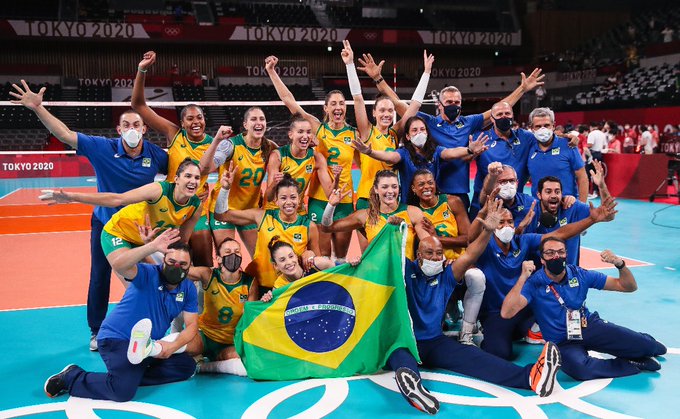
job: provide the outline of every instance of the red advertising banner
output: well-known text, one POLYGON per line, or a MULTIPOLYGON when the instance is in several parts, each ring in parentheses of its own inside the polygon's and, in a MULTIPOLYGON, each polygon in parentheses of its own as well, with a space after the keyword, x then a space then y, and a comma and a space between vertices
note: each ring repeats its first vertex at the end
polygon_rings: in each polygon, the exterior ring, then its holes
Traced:
POLYGON ((0 20, 0 38, 73 39, 90 39, 119 41, 124 40, 139 41, 157 40, 176 42, 184 42, 199 41, 221 43, 265 43, 318 44, 339 43, 346 38, 356 45, 427 45, 450 46, 521 46, 521 32, 424 31, 385 29, 363 29, 306 27, 247 26, 243 25, 225 24, 210 26, 201 26, 194 23, 177 22, 163 18, 159 21, 138 16, 126 23, 112 22, 71 22, 28 20, 0 20))
POLYGON ((667 124, 677 125, 680 121, 680 107, 659 107, 655 108, 623 109, 598 110, 566 112, 555 112, 556 125, 588 123, 594 121, 612 120, 620 124, 628 123, 632 125, 647 124, 653 124, 663 128, 667 124))
POLYGON ((0 179, 34 178, 41 177, 70 177, 93 176, 95 173, 93 168, 85 157, 74 155, 76 154, 54 153, 47 152, 44 154, 0 154, 0 179))

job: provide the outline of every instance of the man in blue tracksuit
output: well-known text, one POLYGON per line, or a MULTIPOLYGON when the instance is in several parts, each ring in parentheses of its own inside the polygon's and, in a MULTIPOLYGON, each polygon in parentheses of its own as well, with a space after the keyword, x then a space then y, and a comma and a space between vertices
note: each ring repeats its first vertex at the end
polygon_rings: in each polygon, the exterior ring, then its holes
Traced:
MULTIPOLYGON (((65 124, 50 113, 42 104, 45 87, 37 93, 31 91, 26 83, 22 80, 23 88, 15 87, 16 92, 11 92, 18 102, 33 111, 47 129, 60 141, 76 150, 77 154, 86 157, 95 169, 98 192, 123 193, 153 182, 157 173, 167 174, 168 156, 163 149, 142 138, 147 129, 140 115, 132 110, 125 111, 120 117, 117 127, 120 138, 108 138, 88 135, 71 131, 65 124)), ((100 238, 103 227, 120 208, 109 208, 97 206, 92 213, 91 222, 91 264, 87 306, 87 318, 91 333, 90 342, 90 350, 97 351, 97 334, 108 309, 110 289, 111 267, 102 250, 100 238)))
POLYGON ((577 380, 618 377, 636 374, 643 370, 652 371, 660 370, 660 364, 653 357, 666 354, 666 347, 648 334, 636 332, 601 319, 597 312, 590 312, 585 304, 589 288, 602 289, 611 291, 632 292, 638 288, 632 273, 626 266, 624 261, 609 250, 602 251, 601 260, 612 264, 619 270, 618 278, 587 270, 566 263, 568 253, 565 241, 551 237, 542 239, 540 248, 542 268, 534 273, 535 267, 532 261, 524 262, 521 276, 503 303, 501 314, 503 318, 509 319, 528 305, 533 311, 543 334, 544 339, 558 344, 563 358, 563 371, 577 380), (614 359, 600 359, 589 356, 589 350, 615 355, 614 359))
POLYGON ((107 373, 87 372, 72 363, 60 372, 48 378, 43 389, 50 398, 67 392, 77 397, 118 401, 127 401, 133 398, 139 386, 155 385, 186 380, 194 374, 196 365, 192 357, 185 353, 186 344, 194 338, 198 330, 198 314, 197 291, 192 281, 184 280, 191 264, 190 248, 180 240, 178 229, 170 229, 165 231, 150 243, 133 249, 121 256, 121 269, 118 273, 131 282, 122 299, 102 323, 99 338, 99 352, 107 368, 107 373), (185 328, 182 332, 164 336, 174 318, 182 312, 185 328), (156 252, 164 253, 164 265, 151 265, 138 262, 156 252))
POLYGON ((545 345, 542 353, 536 364, 522 367, 488 353, 472 345, 465 345, 442 334, 441 324, 447 303, 455 287, 462 282, 465 271, 472 265, 483 251, 500 220, 501 205, 499 200, 488 212, 483 222, 483 230, 476 239, 468 247, 466 252, 450 265, 445 266, 442 245, 436 237, 430 236, 420 241, 416 260, 406 262, 404 275, 409 311, 413 320, 414 332, 418 349, 423 366, 429 368, 442 368, 500 385, 533 390, 541 396, 548 396, 552 391, 556 374, 560 362, 559 351, 550 343, 545 345))

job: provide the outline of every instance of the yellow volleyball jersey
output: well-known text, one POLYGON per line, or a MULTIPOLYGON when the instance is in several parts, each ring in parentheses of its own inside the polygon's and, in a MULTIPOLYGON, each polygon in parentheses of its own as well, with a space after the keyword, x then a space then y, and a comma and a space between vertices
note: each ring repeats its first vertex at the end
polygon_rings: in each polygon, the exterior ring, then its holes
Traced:
POLYGON ((214 268, 208 285, 204 290, 204 306, 203 311, 198 320, 199 327, 207 337, 216 342, 233 345, 235 329, 244 311, 244 305, 247 301, 253 278, 242 271, 240 280, 234 284, 227 284, 222 282, 220 268, 214 268))
POLYGON ((162 194, 155 202, 145 201, 129 205, 117 212, 104 226, 104 230, 110 234, 136 245, 143 245, 137 225, 145 225, 145 215, 149 215, 152 227, 160 229, 159 233, 167 229, 178 228, 185 222, 190 219, 201 204, 200 199, 193 195, 185 205, 178 204, 174 199, 173 195, 175 184, 167 181, 158 182, 162 189, 162 194))
POLYGON ((273 286, 274 289, 280 288, 287 285, 291 283, 282 273, 281 275, 277 276, 273 286))
MULTIPOLYGON (((357 192, 357 198, 363 198, 368 199, 370 192, 376 173, 381 170, 392 170, 392 165, 382 162, 364 154, 360 154, 361 177, 357 192)), ((398 145, 398 139, 396 131, 392 128, 389 129, 387 134, 382 134, 376 126, 372 126, 369 138, 365 143, 370 145, 373 150, 384 151, 395 151, 398 145)))
MULTIPOLYGON (((178 168, 182 161, 188 157, 198 164, 202 156, 209 147, 213 140, 212 136, 206 134, 201 142, 197 143, 190 141, 185 130, 181 128, 174 137, 168 150, 168 170, 167 181, 173 182, 178 168)), ((207 181, 208 175, 201 176, 201 182, 199 186, 198 191, 204 190, 205 192, 208 188, 207 181)))
MULTIPOLYGON (((290 145, 286 145, 278 148, 281 158, 280 173, 288 173, 300 184, 300 192, 301 202, 309 185, 316 166, 314 155, 314 149, 308 148, 305 156, 301 158, 297 158, 292 155, 290 145)), ((267 202, 265 209, 274 209, 278 208, 274 202, 267 202)), ((299 207, 304 210, 303 206, 299 207)))
MULTIPOLYGON (((453 213, 448 204, 447 195, 445 194, 440 194, 436 205, 431 208, 425 208, 421 206, 424 216, 431 221, 435 228, 437 236, 444 237, 458 237, 458 229, 456 220, 453 213)), ((465 249, 464 247, 448 248, 444 247, 445 258, 454 260, 464 253, 465 249)))
MULTIPOLYGON (((264 161, 261 148, 254 149, 247 146, 243 135, 240 134, 230 139, 234 145, 234 152, 231 160, 236 165, 238 169, 235 174, 231 187, 229 195, 229 210, 241 210, 260 207, 261 198, 261 184, 265 175, 265 166, 266 162, 264 161)), ((229 167, 229 160, 223 166, 229 167)), ((261 141, 269 141, 265 139, 261 141)))
POLYGON ((279 208, 274 210, 266 210, 261 223, 258 229, 258 236, 255 251, 252 262, 246 267, 246 272, 258 279, 260 286, 272 288, 277 275, 271 261, 268 245, 274 236, 279 236, 281 240, 292 245, 295 253, 299 256, 306 250, 309 239, 309 232, 310 218, 306 215, 298 215, 296 221, 289 223, 281 221, 279 214, 279 208))
POLYGON ((404 219, 408 226, 406 247, 405 252, 407 258, 414 260, 414 255, 415 231, 407 211, 408 205, 401 203, 394 212, 388 213, 380 213, 376 224, 369 224, 368 218, 364 227, 369 244, 378 234, 387 223, 387 219, 391 216, 396 216, 404 219))
MULTIPOLYGON (((337 165, 343 166, 343 170, 340 176, 341 189, 344 184, 353 191, 352 172, 353 159, 355 150, 352 146, 352 142, 355 138, 355 128, 347 125, 340 130, 333 130, 324 123, 319 128, 316 135, 319 144, 316 149, 320 153, 327 159, 328 171, 332 179, 332 166, 337 165)), ((327 197, 317 177, 312 177, 309 196, 312 198, 323 201, 328 201, 327 197)), ((349 194, 340 203, 353 203, 353 194, 349 194)))

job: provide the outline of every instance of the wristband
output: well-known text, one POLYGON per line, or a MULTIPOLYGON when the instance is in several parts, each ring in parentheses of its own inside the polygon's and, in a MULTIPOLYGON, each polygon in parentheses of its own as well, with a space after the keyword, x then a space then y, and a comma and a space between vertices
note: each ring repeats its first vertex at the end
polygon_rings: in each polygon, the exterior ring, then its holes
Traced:
POLYGON ((384 79, 381 75, 378 79, 374 80, 374 81, 376 85, 384 81, 384 79))
POLYGON ((138 71, 142 73, 147 73, 147 70, 145 69, 140 68, 142 67, 138 67, 138 71))
POLYGON ((618 265, 613 265, 619 270, 620 270, 626 267, 625 260, 622 259, 621 262, 620 266, 618 265))

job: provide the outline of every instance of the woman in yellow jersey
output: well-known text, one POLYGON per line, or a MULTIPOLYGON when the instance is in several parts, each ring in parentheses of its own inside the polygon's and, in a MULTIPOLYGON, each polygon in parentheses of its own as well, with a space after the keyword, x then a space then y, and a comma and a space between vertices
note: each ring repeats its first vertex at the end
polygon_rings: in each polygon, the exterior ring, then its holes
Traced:
MULTIPOLYGON (((300 198, 303 199, 312 178, 316 174, 325 192, 329 194, 333 187, 333 180, 329 174, 325 158, 311 147, 311 143, 313 135, 311 125, 308 121, 299 115, 295 115, 290 122, 288 134, 291 143, 271 152, 267 166, 267 187, 265 193, 266 204, 265 209, 275 209, 274 196, 275 187, 282 178, 284 173, 288 173, 300 184, 300 198)), ((301 202, 300 213, 305 214, 308 213, 301 202)), ((342 169, 342 167, 335 165, 332 169, 342 169)), ((334 177, 338 174, 334 172, 334 177)))
MULTIPOLYGON (((229 208, 234 211, 262 207, 262 195, 261 186, 265 173, 265 165, 272 151, 276 149, 276 144, 265 138, 267 123, 264 112, 259 107, 251 107, 245 112, 243 122, 244 132, 231 138, 218 132, 213 142, 202 157, 200 162, 201 172, 204 176, 218 169, 220 179, 229 165, 233 162, 236 169, 229 208)), ((257 224, 236 225, 218 220, 214 216, 215 201, 219 192, 219 186, 213 190, 213 197, 210 208, 210 222, 216 244, 228 237, 234 238, 234 230, 238 230, 240 236, 249 254, 253 256, 257 239, 257 224)))
POLYGON ((200 280, 204 293, 203 311, 198 319, 199 333, 188 343, 186 351, 192 356, 202 355, 208 358, 210 362, 200 364, 199 373, 218 372, 245 376, 246 372, 234 347, 234 337, 236 326, 243 313, 245 302, 257 300, 259 294, 257 280, 241 270, 241 246, 237 241, 231 238, 226 238, 218 247, 217 254, 221 263, 218 268, 198 267, 190 267, 188 275, 191 280, 200 280))
MULTIPOLYGON (((275 269, 278 275, 274 283, 273 289, 280 288, 313 273, 337 266, 330 258, 319 256, 312 257, 310 261, 311 268, 307 269, 303 269, 300 256, 296 254, 291 244, 287 242, 280 240, 279 236, 273 237, 268 246, 271 258, 271 262, 275 269)), ((347 261, 353 266, 357 266, 361 262, 361 257, 354 257, 347 261)), ((271 300, 273 292, 269 291, 260 299, 266 303, 271 300)))
POLYGON ((431 235, 422 227, 423 213, 418 207, 399 202, 399 183, 396 173, 383 169, 376 174, 369 199, 369 208, 359 210, 340 220, 333 222, 333 214, 335 206, 346 192, 342 192, 337 189, 333 191, 323 215, 321 229, 329 232, 340 231, 351 231, 362 228, 365 230, 369 244, 375 238, 383 227, 395 217, 404 220, 408 225, 406 249, 406 257, 413 260, 415 256, 415 236, 422 239, 431 235))
MULTIPOLYGON (((132 91, 131 104, 134 110, 138 112, 146 124, 166 136, 168 149, 168 180, 172 181, 181 162, 188 157, 197 163, 212 141, 212 137, 205 133, 206 123, 203 111, 198 105, 187 105, 181 110, 180 121, 180 126, 169 120, 159 115, 147 105, 144 92, 145 84, 145 76, 148 70, 156 62, 156 54, 152 51, 147 51, 138 65, 138 69, 132 91)), ((191 239, 191 246, 193 250, 193 263, 197 266, 213 266, 211 239, 208 220, 208 207, 206 203, 191 239)), ((206 176, 202 176, 197 193, 200 199, 204 200, 208 198, 209 188, 206 176)))
POLYGON ((470 224, 468 216, 461 199, 455 195, 438 194, 433 173, 426 169, 420 169, 415 172, 411 186, 411 190, 415 197, 413 201, 422 211, 425 218, 423 225, 430 235, 437 236, 443 246, 445 259, 455 260, 463 253, 468 243, 468 232, 470 224))
MULTIPOLYGON (((434 56, 424 52, 424 72, 408 107, 400 120, 395 123, 395 105, 388 96, 378 96, 375 100, 373 107, 372 115, 375 121, 375 125, 369 121, 359 80, 354 63, 354 56, 349 41, 344 40, 341 55, 346 67, 350 89, 354 103, 354 108, 357 125, 360 136, 358 140, 369 146, 375 151, 395 151, 399 144, 398 133, 402 132, 406 121, 417 113, 423 100, 434 60, 434 56)), ((391 164, 360 154, 361 178, 357 191, 357 198, 356 209, 365 209, 369 207, 368 201, 375 174, 381 170, 392 170, 391 164)))
POLYGON ((259 285, 263 288, 271 288, 276 278, 276 274, 271 264, 268 245, 274 236, 278 236, 292 244, 297 254, 303 257, 306 263, 312 263, 308 260, 318 253, 318 231, 315 223, 311 221, 308 215, 299 215, 298 211, 300 203, 299 194, 299 185, 288 173, 284 173, 284 177, 277 185, 275 191, 275 202, 278 208, 270 210, 259 208, 254 208, 243 210, 229 210, 229 204, 233 182, 237 169, 233 163, 221 179, 221 189, 218 196, 215 211, 215 217, 221 221, 227 221, 237 225, 255 224, 258 228, 257 233, 257 244, 252 261, 245 270, 259 280, 259 285))
POLYGON ((124 193, 83 193, 46 191, 39 199, 54 203, 66 203, 75 202, 108 207, 126 206, 112 216, 106 224, 101 235, 102 248, 113 270, 119 271, 118 259, 125 253, 144 244, 139 232, 139 226, 150 224, 156 235, 168 229, 179 229, 181 239, 188 243, 200 216, 201 203, 196 193, 200 183, 200 172, 197 164, 188 158, 178 168, 173 183, 166 181, 151 183, 124 193))
MULTIPOLYGON (((296 101, 292 94, 279 77, 276 71, 277 57, 270 56, 265 59, 265 67, 280 98, 292 114, 299 114, 311 124, 313 132, 315 132, 318 145, 316 149, 326 160, 329 173, 335 165, 341 166, 340 183, 348 186, 350 193, 344 196, 342 201, 338 206, 335 217, 339 219, 348 215, 353 211, 353 198, 352 165, 356 154, 351 144, 355 137, 355 129, 346 123, 346 107, 344 95, 338 90, 333 90, 326 95, 324 107, 324 118, 323 122, 305 111, 296 101)), ((343 261, 348 251, 352 232, 346 231, 329 234, 319 233, 319 238, 321 255, 331 256, 331 249, 338 260, 343 261)), ((327 197, 318 178, 313 177, 309 189, 308 209, 312 221, 316 222, 320 220, 327 201, 327 197)))

